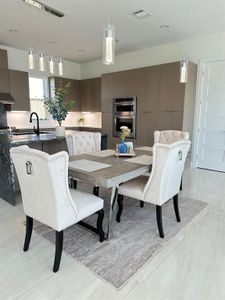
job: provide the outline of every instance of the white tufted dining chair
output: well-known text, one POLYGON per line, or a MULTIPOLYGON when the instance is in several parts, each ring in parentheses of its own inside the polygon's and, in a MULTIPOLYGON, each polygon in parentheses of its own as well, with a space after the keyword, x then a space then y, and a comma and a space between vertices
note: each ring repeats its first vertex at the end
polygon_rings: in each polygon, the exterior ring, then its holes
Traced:
POLYGON ((191 142, 183 140, 168 144, 155 143, 153 147, 153 161, 151 173, 149 177, 145 176, 140 176, 121 185, 118 190, 118 197, 117 199, 118 203, 117 222, 120 222, 121 215, 123 210, 123 197, 125 196, 129 197, 156 205, 156 215, 160 238, 164 237, 162 218, 162 205, 173 197, 174 208, 176 216, 178 222, 180 222, 180 217, 178 203, 178 196, 182 174, 185 162, 190 146, 191 142))
POLYGON ((63 244, 63 230, 72 225, 77 223, 83 219, 97 212, 98 213, 97 228, 99 234, 101 243, 104 239, 104 233, 102 227, 102 223, 104 215, 103 208, 103 200, 91 194, 74 190, 68 189, 68 162, 69 160, 67 152, 62 151, 52 155, 34 149, 30 149, 27 145, 11 148, 10 152, 15 167, 19 182, 22 196, 23 207, 26 217, 26 234, 23 251, 27 251, 29 247, 33 226, 33 219, 34 219, 52 228, 56 231, 55 256, 53 269, 54 273, 58 271, 61 259, 63 244))
POLYGON ((154 143, 161 143, 166 144, 173 143, 180 140, 189 140, 189 133, 184 131, 172 130, 166 130, 162 131, 155 131, 154 134, 154 143))
MULTIPOLYGON (((66 136, 67 148, 68 148, 69 156, 72 156, 91 152, 100 151, 101 149, 101 133, 97 132, 85 132, 75 131, 74 133, 66 136)), ((71 186, 76 189, 77 185, 77 179, 73 178, 71 178, 71 186)), ((99 195, 99 188, 98 186, 94 186, 93 191, 94 195, 99 195)))
POLYGON ((78 131, 73 134, 66 136, 66 140, 69 153, 70 156, 72 156, 85 153, 99 151, 101 150, 101 133, 97 132, 80 132, 78 131))

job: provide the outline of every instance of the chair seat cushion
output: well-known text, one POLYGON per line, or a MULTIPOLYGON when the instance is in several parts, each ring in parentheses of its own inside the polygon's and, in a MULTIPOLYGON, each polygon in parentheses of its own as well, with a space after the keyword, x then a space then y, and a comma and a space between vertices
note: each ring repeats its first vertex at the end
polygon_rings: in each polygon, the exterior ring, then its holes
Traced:
POLYGON ((77 207, 78 211, 77 222, 89 216, 102 209, 103 209, 104 201, 100 198, 89 193, 86 193, 78 190, 70 189, 71 195, 77 207))
POLYGON ((143 191, 146 184, 149 178, 149 176, 141 176, 126 182, 121 185, 120 186, 118 192, 119 194, 133 198, 140 200, 143 200, 143 191))

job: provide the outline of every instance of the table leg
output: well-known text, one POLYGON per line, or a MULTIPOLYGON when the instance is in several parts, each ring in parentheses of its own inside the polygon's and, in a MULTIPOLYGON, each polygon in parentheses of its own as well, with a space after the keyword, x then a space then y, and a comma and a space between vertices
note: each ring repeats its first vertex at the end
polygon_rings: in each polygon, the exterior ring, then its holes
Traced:
POLYGON ((113 223, 115 220, 113 219, 115 219, 113 211, 115 212, 116 210, 117 204, 116 200, 118 192, 118 187, 116 186, 112 188, 111 195, 110 205, 109 212, 108 226, 107 233, 107 239, 108 239, 112 238, 113 234, 113 223))

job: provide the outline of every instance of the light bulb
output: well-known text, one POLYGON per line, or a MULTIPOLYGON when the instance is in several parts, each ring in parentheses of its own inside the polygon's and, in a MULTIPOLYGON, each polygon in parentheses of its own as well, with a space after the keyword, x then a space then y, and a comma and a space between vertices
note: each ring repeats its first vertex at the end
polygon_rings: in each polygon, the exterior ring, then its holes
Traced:
POLYGON ((45 62, 43 53, 40 53, 39 56, 39 70, 41 71, 45 71, 45 62))
POLYGON ((35 67, 35 61, 34 54, 33 50, 29 50, 28 55, 28 68, 30 69, 34 69, 35 67))
POLYGON ((104 64, 109 65, 114 63, 115 49, 115 27, 111 25, 109 25, 105 30, 104 28, 103 45, 103 60, 102 60, 104 64))
POLYGON ((63 62, 61 58, 60 58, 58 62, 59 75, 62 76, 63 76, 63 62))
POLYGON ((49 70, 51 74, 54 74, 54 61, 52 57, 50 57, 49 60, 49 70))
POLYGON ((188 79, 188 60, 183 60, 182 62, 181 60, 180 67, 180 83, 187 83, 188 79))

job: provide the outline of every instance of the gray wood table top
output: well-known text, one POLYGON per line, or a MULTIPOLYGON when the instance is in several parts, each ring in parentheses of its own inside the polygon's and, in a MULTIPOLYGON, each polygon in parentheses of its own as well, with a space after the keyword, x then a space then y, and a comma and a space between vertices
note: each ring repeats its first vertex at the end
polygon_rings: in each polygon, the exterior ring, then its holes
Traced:
MULTIPOLYGON (((129 180, 144 174, 150 171, 151 165, 145 165, 137 163, 130 162, 124 161, 130 157, 117 157, 113 155, 106 157, 101 157, 88 154, 75 155, 77 156, 70 157, 70 162, 79 160, 84 159, 111 165, 109 167, 91 172, 84 171, 79 169, 73 169, 69 167, 69 175, 78 179, 87 181, 94 184, 94 185, 98 185, 105 188, 111 188, 117 186, 121 183, 129 180)), ((153 156, 151 151, 137 150, 135 149, 136 157, 143 155, 153 156)))

